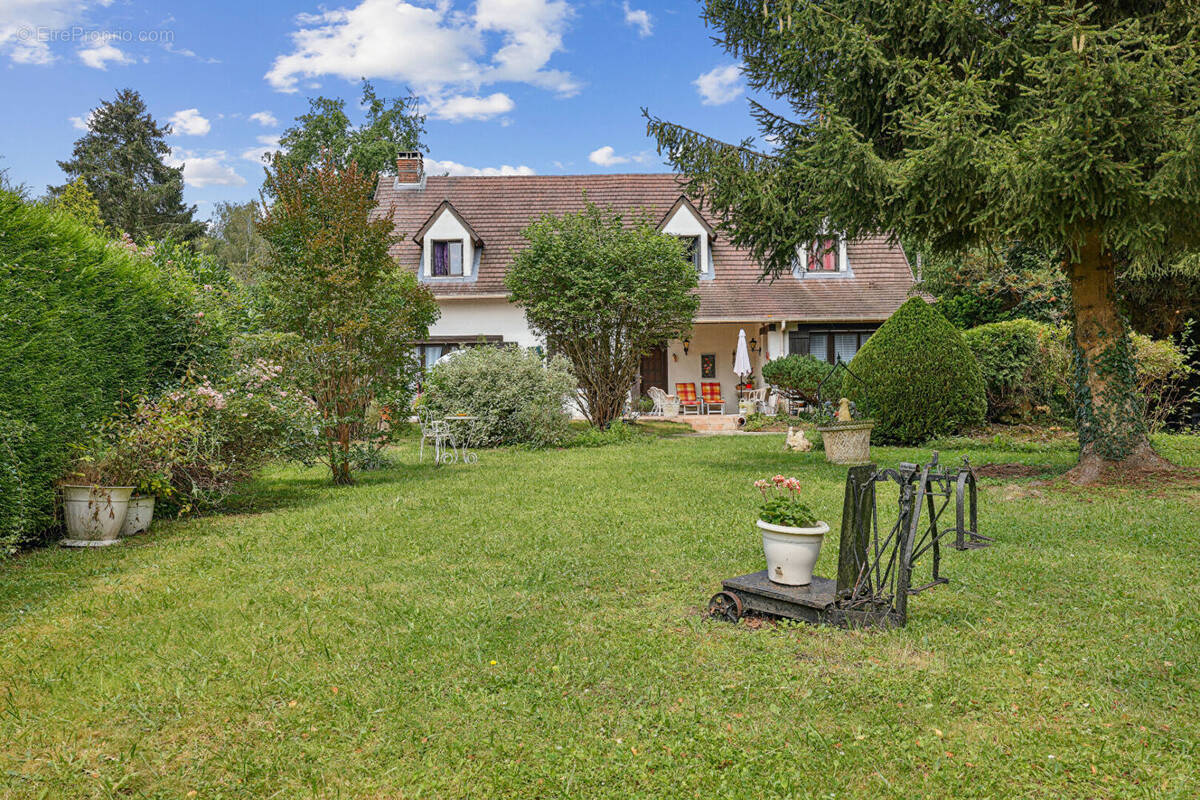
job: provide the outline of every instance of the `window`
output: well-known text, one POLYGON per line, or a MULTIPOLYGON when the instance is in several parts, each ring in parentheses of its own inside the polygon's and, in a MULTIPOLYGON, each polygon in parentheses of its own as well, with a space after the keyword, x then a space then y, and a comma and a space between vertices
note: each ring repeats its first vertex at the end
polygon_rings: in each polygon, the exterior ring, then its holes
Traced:
POLYGON ((840 272, 839 258, 840 250, 840 241, 835 238, 822 238, 813 243, 807 250, 807 264, 806 268, 808 272, 840 272))
POLYGON ((463 242, 459 240, 450 240, 448 241, 433 241, 432 246, 432 263, 431 276, 438 277, 463 276, 463 242))
POLYGON ((460 345, 456 343, 448 343, 444 344, 424 344, 418 345, 418 354, 423 370, 427 370, 435 364, 437 360, 447 353, 459 349, 460 345))
POLYGON ((788 333, 789 350, 790 354, 806 354, 828 363, 849 362, 871 335, 871 331, 794 330, 788 333))
POLYGON ((703 272, 701 257, 700 236, 678 236, 685 247, 685 259, 689 261, 694 265, 698 272, 703 272))

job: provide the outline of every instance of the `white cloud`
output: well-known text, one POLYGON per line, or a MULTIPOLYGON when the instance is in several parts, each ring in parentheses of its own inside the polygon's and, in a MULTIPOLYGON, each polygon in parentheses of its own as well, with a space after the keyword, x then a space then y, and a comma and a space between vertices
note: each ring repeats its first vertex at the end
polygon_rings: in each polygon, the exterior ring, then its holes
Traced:
POLYGON ((720 105, 733 101, 742 94, 744 87, 740 84, 741 72, 741 64, 732 64, 722 67, 718 67, 699 76, 693 83, 696 87, 704 105, 720 105))
POLYGON ((589 154, 589 162, 603 166, 611 166, 629 162, 629 158, 615 155, 613 146, 602 146, 589 154))
POLYGON ((564 96, 576 93, 580 86, 569 73, 547 67, 553 55, 561 50, 571 9, 565 0, 478 0, 467 12, 454 9, 450 0, 438 0, 432 5, 418 5, 402 0, 363 0, 356 6, 297 16, 298 29, 292 34, 293 52, 277 56, 265 78, 275 89, 290 93, 324 75, 351 80, 381 78, 408 85, 426 101, 434 117, 444 112, 452 118, 454 106, 481 87, 504 82, 523 83, 545 88, 564 96))
POLYGON ((424 163, 426 174, 430 175, 471 176, 498 176, 531 175, 537 174, 533 169, 525 165, 516 166, 504 165, 497 167, 488 167, 480 168, 467 166, 453 161, 441 161, 433 159, 425 159, 424 163))
POLYGON ((652 159, 648 153, 643 153, 628 155, 617 155, 613 147, 606 145, 591 152, 588 157, 589 161, 600 166, 613 166, 630 163, 647 163, 652 159))
POLYGON ((173 54, 179 55, 197 60, 203 63, 213 64, 220 63, 220 60, 212 57, 204 57, 199 55, 194 51, 188 48, 178 47, 173 44, 173 42, 168 41, 162 45, 164 50, 173 54))
POLYGON ((255 112, 249 116, 249 119, 267 127, 273 127, 278 125, 278 121, 274 115, 269 111, 263 111, 255 112))
POLYGON ((194 136, 203 136, 210 132, 211 126, 209 120, 202 116, 196 108, 192 108, 178 111, 169 118, 173 133, 194 136))
POLYGON ((266 157, 275 152, 279 151, 279 136, 265 135, 256 137, 260 146, 249 148, 243 151, 241 155, 242 159, 258 164, 262 165, 266 157))
POLYGON ((114 63, 119 65, 133 63, 134 59, 112 44, 110 37, 103 35, 89 38, 85 44, 79 48, 78 57, 86 66, 103 71, 107 69, 108 63, 114 63))
POLYGON ((227 155, 225 151, 209 151, 204 155, 181 149, 174 149, 164 160, 169 166, 176 167, 182 166, 185 185, 201 188, 209 186, 242 186, 247 181, 225 162, 227 155))
POLYGON ((494 93, 487 97, 457 96, 447 98, 439 103, 431 112, 431 116, 453 122, 468 120, 486 120, 510 112, 515 108, 515 104, 506 93, 494 93))
POLYGON ((64 29, 78 21, 85 5, 82 0, 5 0, 0 3, 0 52, 6 53, 12 62, 23 64, 49 64, 56 59, 49 46, 48 39, 43 33, 64 29))
POLYGON ((80 131, 86 131, 90 130, 89 125, 97 112, 91 109, 85 117, 81 116, 68 117, 74 128, 80 131))
POLYGON ((623 5, 625 23, 638 29, 639 36, 643 38, 651 36, 653 32, 652 16, 645 10, 631 8, 628 2, 624 2, 623 5))

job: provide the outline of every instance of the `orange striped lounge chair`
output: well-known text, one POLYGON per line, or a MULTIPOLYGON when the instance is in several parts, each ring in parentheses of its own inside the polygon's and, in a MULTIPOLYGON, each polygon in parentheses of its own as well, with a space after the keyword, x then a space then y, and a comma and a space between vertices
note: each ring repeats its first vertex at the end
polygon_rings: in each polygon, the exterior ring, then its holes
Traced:
POLYGON ((725 406, 722 395, 720 382, 701 382, 702 402, 702 413, 709 414, 717 413, 720 414, 725 414, 725 406))
POLYGON ((702 404, 697 397, 695 383, 675 383, 675 393, 681 410, 683 414, 693 413, 694 414, 701 414, 702 404))

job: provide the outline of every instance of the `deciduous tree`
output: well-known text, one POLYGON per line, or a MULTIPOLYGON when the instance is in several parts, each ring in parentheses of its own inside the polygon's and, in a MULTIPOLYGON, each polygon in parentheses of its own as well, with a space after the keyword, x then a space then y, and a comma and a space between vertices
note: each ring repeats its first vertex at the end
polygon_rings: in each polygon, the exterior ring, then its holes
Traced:
POLYGON ((397 154, 402 151, 422 149, 421 137, 424 133, 425 116, 419 113, 417 98, 412 95, 387 99, 378 96, 370 82, 363 81, 361 103, 365 110, 365 119, 360 125, 353 124, 346 112, 344 100, 321 96, 309 99, 309 112, 296 118, 295 124, 284 132, 280 139, 281 151, 272 157, 292 167, 314 166, 327 157, 341 168, 355 162, 361 171, 370 174, 395 174, 397 154))
POLYGON ((371 193, 376 177, 353 163, 343 167, 329 154, 313 166, 296 166, 280 161, 268 172, 267 183, 272 202, 264 208, 260 230, 270 247, 261 282, 271 299, 267 313, 268 323, 280 331, 296 334, 302 343, 291 366, 316 402, 321 420, 325 454, 335 484, 351 484, 351 449, 371 402, 409 384, 416 368, 412 343, 427 337, 428 328, 438 317, 438 308, 430 291, 419 285, 414 274, 400 268, 387 252, 396 239, 391 214, 375 214, 371 193))
POLYGON ((584 411, 592 423, 603 428, 622 415, 626 396, 637 377, 641 357, 651 349, 690 330, 698 305, 696 267, 685 257, 683 245, 677 238, 660 233, 647 219, 635 219, 626 224, 619 213, 588 202, 581 212, 545 216, 523 231, 529 245, 516 255, 506 280, 513 301, 522 307, 531 329, 569 359, 583 394, 584 411))

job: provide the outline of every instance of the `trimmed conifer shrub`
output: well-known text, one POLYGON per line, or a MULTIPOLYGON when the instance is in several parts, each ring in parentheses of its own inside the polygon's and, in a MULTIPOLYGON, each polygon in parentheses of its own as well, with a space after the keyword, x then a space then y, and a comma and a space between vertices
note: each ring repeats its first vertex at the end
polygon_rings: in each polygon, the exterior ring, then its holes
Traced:
POLYGON ((15 193, 0 190, 0 461, 5 463, 0 480, 0 553, 43 531, 53 520, 54 485, 72 454, 72 446, 88 439, 100 421, 113 412, 115 402, 161 387, 174 376, 196 338, 199 322, 195 287, 179 276, 170 276, 123 244, 105 239, 68 214, 28 202, 15 193))
POLYGON ((823 400, 836 402, 840 396, 842 379, 841 369, 838 374, 830 377, 829 373, 834 369, 833 365, 809 355, 792 354, 785 357, 773 359, 762 366, 762 379, 788 400, 799 400, 811 405, 817 404, 819 393, 823 400))
POLYGON ((869 339, 851 361, 850 369, 866 386, 849 379, 843 381, 846 393, 865 414, 877 422, 872 437, 881 443, 916 444, 934 437, 956 433, 984 422, 987 405, 980 369, 961 332, 920 298, 912 298, 900 307, 869 339))

